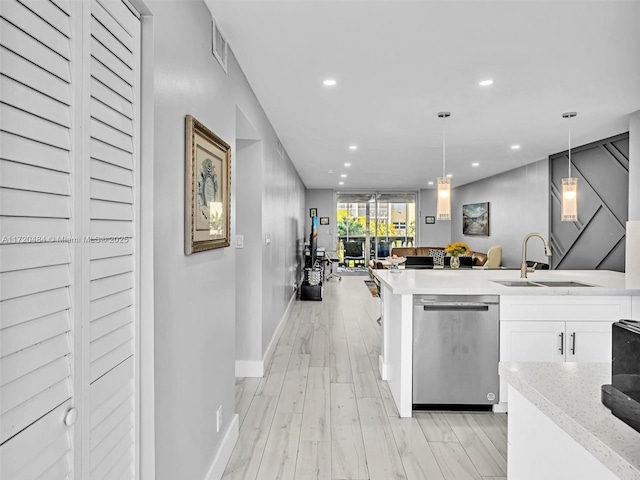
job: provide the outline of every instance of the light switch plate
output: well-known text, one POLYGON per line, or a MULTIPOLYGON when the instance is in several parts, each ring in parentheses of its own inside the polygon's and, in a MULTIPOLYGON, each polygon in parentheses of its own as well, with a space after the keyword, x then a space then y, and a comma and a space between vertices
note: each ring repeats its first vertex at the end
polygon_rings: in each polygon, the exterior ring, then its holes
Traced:
POLYGON ((265 236, 265 246, 269 246, 271 242, 271 238, 269 233, 266 233, 265 236))
POLYGON ((236 235, 236 248, 244 248, 244 236, 242 235, 236 235))

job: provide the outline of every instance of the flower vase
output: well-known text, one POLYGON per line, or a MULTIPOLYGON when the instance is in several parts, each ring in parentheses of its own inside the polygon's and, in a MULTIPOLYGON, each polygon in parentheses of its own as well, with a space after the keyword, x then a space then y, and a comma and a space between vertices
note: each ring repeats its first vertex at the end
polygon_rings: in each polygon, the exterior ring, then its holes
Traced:
POLYGON ((459 268, 460 264, 459 258, 456 254, 456 256, 452 256, 450 262, 450 266, 452 269, 456 269, 459 268))

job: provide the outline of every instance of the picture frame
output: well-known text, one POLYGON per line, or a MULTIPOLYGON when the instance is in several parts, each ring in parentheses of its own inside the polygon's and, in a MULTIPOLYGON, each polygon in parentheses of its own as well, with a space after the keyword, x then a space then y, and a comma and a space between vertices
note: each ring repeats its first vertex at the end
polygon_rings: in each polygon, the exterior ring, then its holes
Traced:
POLYGON ((230 247, 231 203, 231 146, 224 141, 191 115, 186 115, 185 121, 185 255, 217 248, 230 247))
POLYGON ((425 219, 425 224, 435 224, 435 216, 426 216, 425 219))
POLYGON ((489 236, 489 227, 490 223, 489 210, 489 202, 484 202, 480 203, 468 204, 463 205, 463 235, 478 236, 489 236))
POLYGON ((329 217, 320 217, 320 225, 329 225, 329 217))
POLYGON ((317 216, 317 208, 310 208, 309 213, 310 211, 310 217, 312 218, 317 216))

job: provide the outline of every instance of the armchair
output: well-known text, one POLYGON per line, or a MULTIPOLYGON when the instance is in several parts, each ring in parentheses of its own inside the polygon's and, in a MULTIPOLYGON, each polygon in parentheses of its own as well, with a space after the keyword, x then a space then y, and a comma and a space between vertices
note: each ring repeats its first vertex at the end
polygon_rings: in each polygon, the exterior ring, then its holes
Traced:
POLYGON ((353 263, 360 262, 365 263, 365 258, 363 252, 363 246, 362 242, 358 241, 349 241, 344 244, 345 252, 344 257, 344 261, 347 266, 351 260, 353 263))

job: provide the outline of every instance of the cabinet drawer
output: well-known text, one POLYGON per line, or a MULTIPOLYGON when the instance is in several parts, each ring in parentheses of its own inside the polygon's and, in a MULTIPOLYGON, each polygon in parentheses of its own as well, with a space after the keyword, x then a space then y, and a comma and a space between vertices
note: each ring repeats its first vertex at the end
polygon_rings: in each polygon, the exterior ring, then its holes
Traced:
POLYGON ((500 321, 526 320, 569 321, 616 321, 622 318, 631 318, 631 296, 602 296, 598 297, 580 296, 536 296, 501 296, 500 302, 500 321))

